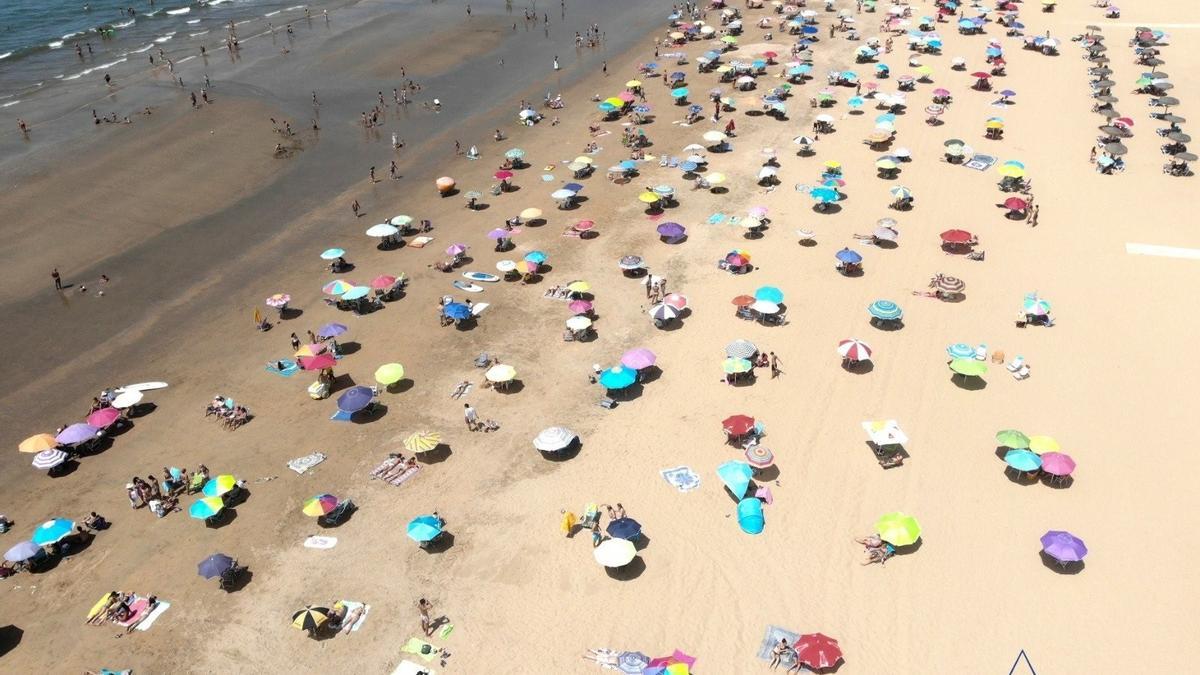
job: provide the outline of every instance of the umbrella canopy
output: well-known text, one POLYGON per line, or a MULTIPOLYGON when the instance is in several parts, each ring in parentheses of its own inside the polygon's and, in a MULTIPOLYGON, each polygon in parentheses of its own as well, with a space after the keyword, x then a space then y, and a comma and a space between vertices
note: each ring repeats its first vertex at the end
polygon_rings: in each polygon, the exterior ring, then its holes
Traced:
POLYGON ((942 232, 939 236, 944 243, 957 244, 964 244, 973 240, 975 236, 968 231, 957 229, 952 229, 942 232))
POLYGON ((634 541, 640 536, 642 527, 637 521, 631 518, 626 517, 617 519, 611 521, 605 530, 612 538, 634 541))
POLYGON ((969 359, 974 357, 975 348, 965 343, 960 342, 948 346, 946 350, 951 359, 969 359))
POLYGON ((291 295, 284 293, 277 293, 265 299, 265 304, 271 307, 278 308, 282 308, 287 306, 291 299, 291 295))
POLYGON ((348 326, 338 323, 328 323, 322 326, 321 326, 317 333, 318 337, 325 338, 335 337, 343 334, 348 331, 348 326))
POLYGON ((28 453, 36 453, 57 447, 58 442, 54 436, 44 433, 40 433, 32 436, 21 442, 18 446, 19 452, 28 453))
POLYGON ((673 306, 665 303, 660 303, 651 307, 648 313, 656 320, 661 321, 667 321, 676 318, 679 314, 679 310, 673 306))
POLYGON ((717 470, 718 475, 724 484, 737 499, 742 499, 747 492, 753 472, 749 464, 739 461, 731 460, 720 465, 717 470))
POLYGON ((393 225, 386 223, 380 223, 372 226, 366 230, 365 234, 370 237, 381 238, 397 235, 400 229, 393 225))
POLYGON ((888 321, 898 320, 902 318, 903 312, 901 308, 895 303, 889 300, 883 299, 878 299, 868 306, 868 311, 869 315, 876 319, 888 321))
POLYGON ((1050 302, 1035 295, 1030 295, 1025 297, 1023 304, 1023 308, 1026 313, 1042 316, 1048 314, 1051 308, 1050 302))
POLYGON ((779 288, 770 286, 763 286, 755 290, 754 298, 757 300, 775 303, 782 303, 784 299, 784 294, 779 288))
POLYGON ((600 385, 607 389, 614 390, 624 389, 632 385, 637 379, 637 371, 631 368, 620 365, 607 369, 600 374, 599 381, 600 385))
POLYGON ((340 296, 354 288, 355 283, 341 280, 335 280, 323 286, 322 292, 327 295, 336 295, 340 296))
POLYGON ((99 409, 89 415, 86 421, 89 425, 99 428, 107 428, 115 423, 121 416, 120 410, 112 407, 108 407, 99 409))
POLYGON ((729 434, 733 436, 741 436, 755 429, 756 423, 755 419, 747 415, 740 414, 729 417, 722 421, 722 428, 729 434))
POLYGON ((307 607, 295 613, 292 615, 292 627, 302 630, 315 631, 328 621, 329 609, 324 607, 307 607))
POLYGON ((466 319, 471 316, 471 308, 462 303, 453 302, 443 306, 443 312, 445 316, 455 320, 461 320, 466 319))
POLYGON ((513 160, 517 160, 522 159, 525 155, 525 151, 520 148, 513 148, 506 151, 504 156, 508 159, 513 160))
POLYGON ((394 217, 389 220, 389 223, 396 226, 401 227, 411 224, 414 219, 408 215, 401 214, 394 217))
POLYGON ((1028 448, 1039 453, 1056 452, 1062 449, 1060 444, 1052 437, 1042 435, 1030 436, 1028 448))
POLYGON ((208 480, 203 487, 202 493, 207 497, 219 497, 233 490, 238 480, 232 475, 225 474, 216 476, 208 480))
POLYGON ((763 531, 765 524, 763 513, 762 503, 759 499, 752 497, 740 499, 737 508, 737 517, 740 528, 745 532, 749 534, 759 534, 763 531))
POLYGON ((677 310, 682 310, 686 308, 688 304, 687 297, 679 293, 671 293, 664 298, 663 304, 664 304, 677 310))
POLYGON ((326 493, 317 495, 306 500, 303 505, 302 512, 311 517, 318 517, 326 515, 338 506, 339 500, 336 496, 326 493))
POLYGON ((345 292, 341 297, 345 300, 355 300, 363 298, 370 294, 370 288, 366 286, 356 286, 345 292))
POLYGON ((403 365, 399 363, 389 363, 380 366, 374 373, 374 377, 378 383, 388 386, 400 381, 405 377, 405 371, 403 365))
POLYGON ((1044 553, 1061 563, 1080 562, 1087 555, 1088 549, 1083 541, 1069 532, 1063 531, 1049 531, 1040 538, 1044 553))
POLYGON ((643 675, 650 662, 650 657, 640 652, 632 652, 626 651, 619 654, 617 658, 617 670, 628 675, 643 675))
POLYGON ((1048 452, 1041 455, 1042 469, 1046 473, 1057 476, 1067 476, 1072 474, 1076 467, 1076 462, 1067 454, 1056 452, 1048 452))
POLYGON ((883 516, 875 523, 876 531, 883 540, 895 546, 906 546, 914 543, 921 537, 921 529, 915 518, 902 512, 893 512, 883 516))
POLYGON ((578 294, 587 293, 591 288, 590 284, 586 281, 580 280, 576 280, 567 284, 567 288, 570 292, 578 294))
POLYGON ((765 468, 774 464, 775 458, 773 452, 767 447, 760 445, 752 445, 745 453, 747 463, 756 468, 765 468))
POLYGON ((76 524, 71 520, 60 518, 56 518, 44 522, 35 529, 31 539, 34 544, 41 546, 56 543, 60 541, 73 533, 76 524))
POLYGON ((22 562, 35 556, 42 550, 40 546, 30 541, 25 541, 19 543, 8 550, 4 555, 4 559, 10 562, 22 562))
POLYGON ((630 270, 639 269, 644 266, 644 261, 641 256, 633 255, 626 255, 619 259, 618 264, 619 267, 624 270, 630 270))
POLYGON ((523 210, 519 213, 519 217, 527 221, 537 219, 542 216, 542 212, 540 209, 531 207, 523 210))
POLYGON ((647 368, 655 364, 656 360, 656 355, 648 349, 642 348, 636 348, 625 352, 620 359, 623 366, 637 370, 647 368))
POLYGON ((55 437, 58 444, 67 445, 75 445, 93 439, 99 434, 100 430, 98 427, 88 424, 80 423, 76 423, 67 427, 55 437))
POLYGON ((1005 453, 1004 460, 1008 466, 1018 471, 1027 472, 1035 471, 1041 468, 1042 462, 1041 458, 1035 453, 1026 449, 1010 449, 1005 453))
POLYGON ((345 250, 340 248, 330 248, 320 254, 320 258, 327 260, 333 260, 345 255, 345 250))
POLYGON ((572 444, 577 437, 576 432, 564 427, 549 427, 541 431, 533 440, 533 444, 536 449, 543 452, 555 452, 563 450, 572 444))
POLYGON ((759 313, 768 315, 775 314, 781 311, 781 306, 777 303, 764 300, 759 300, 750 306, 750 309, 759 313))
POLYGON ((337 403, 338 409, 343 412, 352 413, 359 411, 367 407, 372 401, 374 393, 370 387, 362 386, 355 386, 345 392, 338 398, 337 403))
POLYGON ((234 560, 229 556, 222 553, 216 553, 206 558, 198 564, 198 574, 206 579, 212 579, 220 576, 230 569, 234 566, 234 560))
POLYGON ((759 350, 754 344, 747 340, 739 339, 726 346, 725 351, 727 357, 747 359, 757 354, 759 350))
POLYGON ((949 293, 959 293, 965 290, 965 282, 957 277, 939 274, 935 278, 933 286, 938 290, 949 293))
POLYGON ((440 433, 422 430, 414 433, 405 438, 403 442, 403 447, 408 451, 412 453, 419 453, 431 451, 437 447, 442 441, 442 437, 440 433))
POLYGON ((818 671, 835 666, 843 657, 842 652, 836 640, 819 633, 798 636, 793 645, 797 660, 812 670, 818 671))
POLYGON ((605 567, 618 568, 628 564, 636 557, 637 551, 633 542, 625 539, 613 538, 604 541, 594 549, 594 557, 597 562, 605 567))
POLYGON ((32 466, 37 469, 42 470, 49 470, 65 462, 68 457, 67 453, 56 448, 51 448, 37 453, 32 460, 32 466))
POLYGON ((723 371, 727 374, 738 374, 748 372, 753 369, 753 364, 748 360, 744 358, 731 358, 724 359, 722 365, 723 371))
POLYGON ((841 262, 845 263, 854 264, 861 263, 863 259, 859 253, 848 248, 844 248, 836 253, 835 254, 835 258, 841 262))
POLYGON ((489 368, 485 373, 485 377, 489 382, 498 383, 508 382, 514 380, 516 376, 516 371, 514 367, 506 364, 497 364, 489 368))
POLYGON ((584 300, 573 300, 568 305, 568 310, 575 314, 585 314, 589 312, 593 309, 593 305, 591 302, 584 300))
POLYGON ((204 497, 193 503, 189 509, 189 516, 196 519, 206 519, 217 515, 225 506, 223 500, 219 497, 204 497))
POLYGON ((336 365, 336 357, 329 353, 323 353, 316 356, 306 357, 298 357, 302 369, 307 370, 319 370, 327 368, 331 368, 336 365))
POLYGON ((425 543, 431 541, 441 534, 443 530, 439 517, 434 515, 423 515, 415 518, 407 524, 407 534, 410 538, 419 543, 425 543))
POLYGON ((949 366, 952 371, 963 376, 981 376, 987 372, 988 368, 986 363, 974 359, 958 358, 951 361, 949 366))
POLYGON ((840 340, 837 350, 842 357, 855 361, 871 360, 872 351, 871 347, 866 343, 854 338, 840 340))
POLYGON ((686 232, 686 228, 681 224, 673 222, 667 222, 659 225, 656 229, 657 233, 663 237, 676 238, 683 236, 686 232))
POLYGON ((707 142, 713 144, 722 142, 728 139, 725 133, 713 130, 705 132, 702 136, 702 139, 707 142))
POLYGON ((996 433, 995 438, 996 442, 1001 446, 1016 449, 1027 449, 1029 446, 1030 438, 1020 431, 1010 429, 1008 430, 1002 430, 996 433))

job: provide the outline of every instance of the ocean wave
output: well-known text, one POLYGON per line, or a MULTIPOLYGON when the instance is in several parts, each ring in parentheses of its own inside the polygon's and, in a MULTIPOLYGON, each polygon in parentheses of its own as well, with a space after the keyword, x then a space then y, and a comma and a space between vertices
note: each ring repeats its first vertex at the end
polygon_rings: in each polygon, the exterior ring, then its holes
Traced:
POLYGON ((1 54, 0 55, 0 60, 2 60, 12 55, 14 53, 11 51, 1 54))
POLYGON ((224 4, 228 2, 232 2, 232 0, 207 0, 207 2, 202 1, 201 3, 206 5, 213 6, 221 4, 224 4))
POLYGON ((150 43, 145 46, 138 49, 130 50, 130 54, 139 54, 148 51, 153 48, 154 44, 150 43))
POLYGON ((181 15, 189 13, 192 9, 189 7, 182 8, 171 10, 167 10, 165 14, 172 15, 181 15))
POLYGON ((297 6, 287 7, 285 11, 292 11, 296 10, 303 9, 307 6, 303 5, 301 5, 297 6))
POLYGON ((0 108, 6 108, 17 104, 21 102, 20 100, 16 100, 2 104, 0 104, 0 108))
POLYGON ((123 57, 114 61, 89 68, 72 75, 63 77, 64 80, 74 80, 99 70, 106 69, 126 61, 128 61, 123 57))
POLYGON ((134 25, 136 21, 135 19, 130 19, 130 20, 113 24, 112 25, 113 28, 125 28, 134 25))
POLYGON ((68 40, 75 37, 83 35, 87 31, 77 31, 66 34, 62 36, 62 40, 68 40))
POLYGON ((193 33, 188 33, 189 37, 195 37, 207 34, 211 31, 207 30, 204 30, 206 31, 202 31, 193 33))
POLYGON ((191 20, 187 20, 186 23, 190 25, 195 24, 201 23, 201 19, 193 19, 191 20))
POLYGON ((159 37, 154 40, 155 43, 164 43, 172 39, 176 32, 171 32, 159 37))
POLYGON ((63 45, 63 40, 53 41, 48 43, 47 47, 51 49, 60 49, 63 45))
POLYGON ((269 17, 274 16, 281 13, 284 10, 278 10, 264 14, 264 17, 269 17))

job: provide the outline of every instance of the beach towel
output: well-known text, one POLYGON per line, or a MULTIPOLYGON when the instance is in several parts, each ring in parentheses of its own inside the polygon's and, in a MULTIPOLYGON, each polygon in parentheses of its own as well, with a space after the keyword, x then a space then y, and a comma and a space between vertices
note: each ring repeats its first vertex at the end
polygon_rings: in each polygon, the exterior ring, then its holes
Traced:
POLYGON ((394 486, 400 486, 418 473, 421 467, 418 465, 410 468, 397 476, 390 479, 382 479, 387 483, 394 486))
POLYGON ((341 632, 346 633, 358 631, 365 622, 371 608, 369 604, 345 600, 342 600, 335 604, 335 608, 341 607, 345 607, 347 611, 347 617, 360 608, 363 608, 357 619, 350 625, 343 624, 341 632))
MULTIPOLYGON (((799 636, 799 634, 774 625, 768 625, 765 635, 756 656, 760 659, 769 661, 772 657, 772 652, 774 648, 778 643, 780 639, 787 639, 789 647, 794 645, 799 636)), ((789 655, 785 653, 783 661, 789 659, 789 655)), ((789 650, 788 654, 795 654, 789 650)))
POLYGON ((665 480, 680 491, 685 492, 695 489, 700 486, 700 476, 686 466, 680 466, 674 468, 662 470, 660 473, 665 480))
POLYGON ((717 212, 711 215, 707 220, 708 224, 714 225, 722 223, 725 219, 725 214, 717 212))
MULTIPOLYGON (((551 172, 555 169, 555 165, 551 164, 552 165, 548 165, 544 166, 543 171, 547 172, 551 172)), ((565 160, 564 159, 564 163, 570 163, 569 161, 565 160)))
POLYGON ((988 155, 977 154, 972 157, 973 158, 964 165, 978 171, 984 171, 993 165, 997 161, 996 158, 988 155))
POLYGON ((418 236, 409 241, 408 246, 414 248, 422 248, 435 239, 429 236, 418 236))
POLYGON ((169 609, 171 605, 170 602, 159 600, 157 606, 136 626, 136 630, 143 631, 149 630, 159 617, 169 609))
POLYGON ((550 182, 554 181, 555 177, 551 174, 541 174, 541 180, 544 182, 550 182))
POLYGON ((432 670, 408 660, 403 660, 392 673, 392 675, 436 675, 436 671, 432 670))
POLYGON ((290 377, 301 370, 296 363, 290 360, 285 359, 277 361, 285 366, 282 370, 276 367, 276 363, 271 363, 266 366, 266 370, 268 371, 284 377, 290 377))
POLYGON ((315 535, 311 535, 305 539, 303 543, 304 547, 321 550, 327 550, 332 548, 337 545, 337 537, 330 537, 315 535))
POLYGON ((104 594, 100 599, 89 611, 87 615, 87 619, 92 619, 103 610, 114 594, 112 591, 104 594))
POLYGON ((348 411, 339 410, 333 414, 330 418, 333 421, 347 422, 351 421, 353 413, 348 411))
POLYGON ((430 643, 413 636, 401 649, 402 652, 413 654, 418 656, 427 662, 431 662, 438 657, 440 650, 430 643))
POLYGON ((447 623, 442 626, 438 632, 439 638, 444 640, 448 638, 454 629, 454 625, 450 623, 447 623))
POLYGON ((113 621, 118 625, 125 627, 132 625, 137 621, 147 612, 149 605, 148 599, 139 596, 135 596, 135 600, 130 604, 128 618, 124 621, 113 621))
POLYGON ((299 474, 303 474, 310 469, 326 460, 326 455, 320 452, 316 452, 311 454, 291 460, 287 464, 288 468, 299 474))

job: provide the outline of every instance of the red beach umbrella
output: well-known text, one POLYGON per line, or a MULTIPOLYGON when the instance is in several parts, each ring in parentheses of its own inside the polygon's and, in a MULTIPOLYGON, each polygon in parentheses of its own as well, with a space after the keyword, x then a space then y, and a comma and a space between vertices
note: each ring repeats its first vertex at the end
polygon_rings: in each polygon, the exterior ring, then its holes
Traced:
POLYGON ((842 659, 842 652, 836 640, 819 633, 799 636, 794 645, 797 660, 812 670, 819 670, 832 667, 842 659))
POLYGON ((742 436, 755 428, 755 419, 749 416, 740 414, 734 415, 726 419, 722 423, 723 429, 732 436, 742 436))
POLYGON ((494 177, 499 180, 506 180, 512 178, 514 175, 514 173, 510 171, 502 170, 494 173, 494 177))
POLYGON ((971 78, 972 77, 979 79, 990 79, 990 74, 980 71, 976 72, 971 74, 971 78))
POLYGON ((678 310, 682 310, 687 307, 688 301, 686 297, 678 293, 673 293, 668 295, 664 299, 664 303, 678 310))
POLYGON ((1017 197, 1010 197, 1003 202, 1004 207, 1016 211, 1021 211, 1026 209, 1028 205, 1026 201, 1017 197))
POLYGON ((331 353, 325 353, 311 357, 301 357, 298 359, 303 370, 318 370, 326 368, 332 368, 336 363, 336 359, 331 353))
POLYGON ((739 295, 732 299, 732 304, 739 307, 747 307, 751 305, 756 301, 754 297, 747 295, 739 295))
POLYGON ((973 239, 973 235, 967 231, 959 229, 951 229, 940 234, 940 237, 943 242, 953 244, 965 244, 973 239))
POLYGON ((584 232, 592 229, 595 225, 594 221, 590 220, 581 220, 572 227, 579 232, 584 232))
POLYGON ((381 275, 370 281, 370 286, 375 289, 387 289, 392 287, 397 281, 397 277, 389 275, 381 275))

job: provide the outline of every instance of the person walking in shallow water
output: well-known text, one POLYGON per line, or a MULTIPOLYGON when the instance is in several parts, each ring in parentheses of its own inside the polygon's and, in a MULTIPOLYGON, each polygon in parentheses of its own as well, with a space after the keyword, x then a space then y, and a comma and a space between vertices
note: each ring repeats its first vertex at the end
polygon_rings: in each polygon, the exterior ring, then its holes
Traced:
POLYGON ((62 285, 60 273, 58 272, 57 268, 54 268, 51 274, 56 290, 62 290, 62 285))

